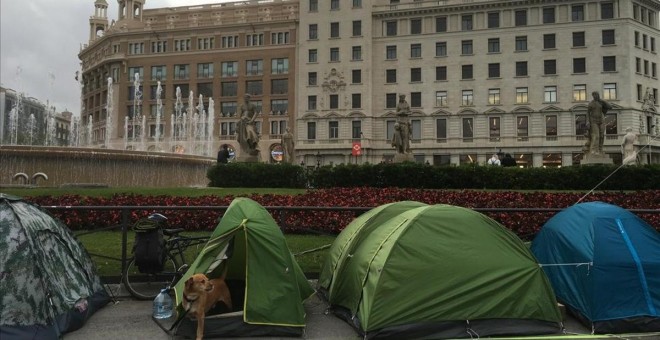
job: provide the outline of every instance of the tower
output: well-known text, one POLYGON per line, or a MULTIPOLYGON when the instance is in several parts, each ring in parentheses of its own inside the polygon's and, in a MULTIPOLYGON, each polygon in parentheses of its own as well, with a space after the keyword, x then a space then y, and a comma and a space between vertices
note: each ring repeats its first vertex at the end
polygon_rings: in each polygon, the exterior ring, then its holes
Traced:
POLYGON ((95 0, 95 11, 93 16, 91 16, 89 20, 90 24, 90 37, 89 39, 90 43, 96 39, 104 34, 108 28, 108 22, 107 11, 108 5, 105 0, 95 0))
POLYGON ((142 19, 143 10, 146 0, 118 0, 119 9, 118 16, 118 21, 125 20, 132 21, 134 20, 141 21, 142 19))

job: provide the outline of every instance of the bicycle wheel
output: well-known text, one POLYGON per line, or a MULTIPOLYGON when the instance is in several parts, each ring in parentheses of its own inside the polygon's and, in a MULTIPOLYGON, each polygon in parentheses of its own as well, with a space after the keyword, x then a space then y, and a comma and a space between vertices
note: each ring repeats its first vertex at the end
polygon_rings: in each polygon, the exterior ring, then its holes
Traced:
POLYGON ((124 285, 130 294, 137 299, 142 300, 147 300, 154 299, 160 291, 162 289, 173 283, 173 281, 177 274, 177 270, 179 266, 175 258, 168 253, 164 266, 163 271, 153 274, 147 274, 139 272, 134 258, 130 259, 127 265, 122 277, 124 285))

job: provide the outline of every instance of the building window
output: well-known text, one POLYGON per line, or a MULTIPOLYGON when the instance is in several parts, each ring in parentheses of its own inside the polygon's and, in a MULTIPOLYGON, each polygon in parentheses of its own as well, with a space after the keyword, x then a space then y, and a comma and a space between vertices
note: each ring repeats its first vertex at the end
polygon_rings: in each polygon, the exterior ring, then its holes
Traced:
POLYGON ((557 101, 557 86, 545 86, 544 89, 544 102, 547 103, 556 103, 557 101))
POLYGON ((585 114, 576 114, 575 117, 575 135, 580 138, 584 137, 587 133, 588 132, 587 119, 585 114))
POLYGON ((636 60, 636 64, 635 64, 636 69, 636 73, 640 74, 641 72, 641 58, 637 57, 635 58, 636 60))
POLYGON ((546 24, 554 23, 556 22, 555 13, 555 8, 553 7, 545 7, 547 8, 543 8, 543 23, 546 24))
POLYGON ((604 56, 603 59, 603 71, 606 72, 615 72, 616 70, 616 57, 614 56, 604 56))
POLYGON ((174 65, 174 79, 179 80, 189 79, 189 65, 185 64, 180 64, 178 65, 174 65))
POLYGON ((317 12, 318 10, 318 0, 309 0, 309 11, 312 12, 317 12))
POLYGON ((647 50, 647 41, 648 36, 645 34, 643 34, 642 37, 642 48, 645 50, 647 50))
POLYGON ((489 133, 490 141, 492 142, 501 140, 500 139, 500 134, 501 130, 500 117, 489 117, 489 133))
POLYGON ((197 77, 200 78, 211 78, 214 76, 213 73, 213 64, 211 63, 201 63, 203 64, 198 64, 197 77))
POLYGON ((396 36, 397 34, 397 21, 393 20, 391 21, 387 21, 385 22, 386 30, 386 36, 396 36))
POLYGON ((500 13, 498 12, 489 12, 488 15, 488 28, 499 28, 500 26, 500 13))
POLYGON ((439 118, 441 119, 436 119, 436 138, 440 140, 446 140, 447 138, 447 119, 443 118, 439 118))
POLYGON ((525 61, 518 61, 520 62, 516 62, 516 76, 520 77, 522 76, 526 76, 528 75, 527 66, 527 62, 525 61))
POLYGON ((397 47, 394 45, 389 45, 391 46, 386 46, 386 59, 390 60, 394 60, 397 59, 397 47))
POLYGON ((222 62, 221 67, 222 65, 222 72, 221 76, 224 77, 237 77, 238 75, 238 62, 222 62))
POLYGON ((473 90, 463 90, 462 93, 462 106, 472 106, 473 104, 473 90))
POLYGON ((576 101, 586 101, 587 99, 587 94, 586 85, 584 84, 577 84, 573 86, 573 100, 576 101))
POLYGON ((556 60, 552 59, 554 60, 544 60, 544 74, 547 75, 555 75, 556 73, 556 60))
POLYGON ((447 17, 443 17, 445 16, 441 17, 436 17, 435 24, 435 31, 438 32, 446 32, 447 30, 447 17))
POLYGON ((357 93, 353 93, 355 94, 352 94, 352 107, 353 109, 357 109, 361 108, 361 94, 357 93))
POLYGON ((602 33, 602 44, 605 45, 611 45, 615 44, 615 30, 603 30, 602 33))
POLYGON ((584 73, 586 73, 586 58, 573 58, 573 73, 579 74, 584 73))
POLYGON ((277 59, 272 59, 271 64, 271 74, 287 74, 289 70, 289 62, 288 58, 275 58, 277 59))
POLYGON ((584 21, 584 5, 573 5, 571 8, 571 15, 572 21, 584 21))
POLYGON ((525 10, 516 10, 515 13, 515 26, 526 26, 527 24, 527 11, 525 10))
POLYGON ((473 65, 462 65, 462 80, 468 80, 473 79, 473 65))
POLYGON ((223 36, 221 39, 221 44, 222 48, 231 48, 238 47, 238 41, 239 37, 237 36, 223 36))
POLYGON ((410 33, 413 34, 421 34, 422 32, 422 19, 416 18, 410 20, 410 33))
POLYGON ((518 116, 517 118, 516 116, 517 124, 517 136, 519 141, 527 141, 528 139, 528 118, 530 117, 524 116, 518 116))
POLYGON ((637 84, 636 87, 636 93, 637 101, 641 101, 643 97, 642 93, 643 91, 642 86, 641 84, 637 84))
POLYGON ((360 139, 362 134, 361 127, 361 121, 352 121, 352 138, 355 139, 360 139))
POLYGON ((352 49, 352 59, 353 61, 357 61, 362 60, 362 51, 361 46, 353 46, 352 49))
POLYGON ((582 47, 586 46, 585 41, 585 32, 573 32, 572 35, 573 47, 582 47))
POLYGON ((601 4, 601 19, 610 19, 614 18, 614 6, 612 2, 604 2, 602 3, 601 4))
POLYGON ((528 102, 528 88, 526 87, 519 87, 517 88, 516 89, 516 104, 527 104, 528 102))
POLYGON ((221 85, 221 96, 227 97, 236 96, 237 96, 237 82, 222 82, 221 85))
POLYGON ((395 69, 390 69, 386 70, 386 83, 396 83, 397 79, 396 81, 397 70, 395 69))
POLYGON ((271 100, 271 111, 274 112, 284 113, 287 112, 288 108, 288 100, 286 99, 279 99, 277 100, 271 100))
POLYGON ((352 22, 352 36, 354 37, 361 36, 362 34, 362 29, 361 20, 356 20, 352 22))
MULTIPOLYGON (((245 37, 245 46, 262 46, 264 43, 264 37, 263 33, 259 33, 255 34, 246 34, 245 37)), ((272 33, 271 38, 271 44, 277 44, 277 33, 272 33)))
POLYGON ((339 23, 337 22, 334 22, 330 23, 330 38, 339 38, 339 23))
POLYGON ((339 10, 340 8, 339 3, 341 2, 338 0, 330 0, 330 9, 333 10, 339 10))
POLYGON ((488 53, 499 53, 500 51, 500 39, 498 38, 489 38, 488 41, 488 53))
POLYGON ((288 79, 272 79, 271 82, 271 94, 276 95, 287 94, 288 92, 288 79))
MULTIPOLYGON (((220 136, 231 136, 235 135, 236 127, 236 122, 222 122, 221 127, 220 136)), ((222 111, 223 114, 232 114, 236 112, 236 102, 232 103, 221 103, 222 111)), ((179 131, 177 132, 181 133, 184 131, 179 131)))
POLYGON ((447 91, 436 91, 436 104, 434 105, 441 107, 447 106, 447 91))
POLYGON ((464 40, 461 42, 462 50, 462 55, 472 55, 473 53, 473 45, 472 40, 464 40))
POLYGON ((396 99, 397 94, 395 93, 387 93, 386 96, 386 108, 396 108, 397 102, 397 97, 396 99))
MULTIPOLYGON (((290 41, 290 33, 288 32, 272 32, 271 35, 271 44, 273 45, 277 45, 288 44, 290 41)), ((258 45, 263 45, 263 34, 260 34, 258 40, 256 41, 260 44, 258 45)), ((253 46, 258 46, 254 44, 254 37, 253 39, 253 46)))
POLYGON ((420 82, 422 81, 421 68, 411 68, 410 72, 411 82, 420 82))
POLYGON ((491 78, 499 78, 500 76, 500 64, 498 63, 489 63, 488 66, 488 77, 491 78))
POLYGON ((488 100, 489 105, 499 105, 500 103, 500 90, 499 88, 495 88, 493 89, 489 89, 489 93, 488 100))
POLYGON ((262 80, 254 80, 250 81, 246 81, 246 93, 251 94, 249 95, 254 95, 258 96, 263 94, 263 84, 262 80))
MULTIPOLYGON (((206 98, 209 98, 213 96, 213 84, 211 83, 198 83, 197 86, 197 95, 201 95, 206 98)), ((208 109, 208 106, 205 107, 208 109)))
POLYGON ((287 121, 283 120, 273 120, 272 122, 271 120, 270 133, 272 135, 279 135, 283 134, 286 130, 286 125, 287 121))
POLYGON ((462 136, 464 140, 462 141, 467 142, 471 142, 474 135, 473 118, 463 118, 462 121, 462 136))
POLYGON ((246 63, 246 75, 249 76, 256 76, 263 75, 263 60, 259 59, 260 60, 247 60, 246 63))
POLYGON ((603 99, 606 100, 616 100, 617 98, 617 88, 616 83, 605 83, 603 89, 603 99))
POLYGON ((650 39, 650 48, 651 52, 656 52, 656 48, 655 39, 656 38, 652 37, 650 39))
POLYGON ((339 122, 337 121, 329 121, 329 138, 332 139, 338 139, 339 137, 339 122))
POLYGON ((355 84, 360 84, 361 82, 361 70, 359 69, 354 69, 356 70, 352 70, 352 83, 355 84))
POLYGON ((469 14, 470 15, 462 15, 461 18, 461 30, 464 31, 471 31, 473 28, 473 15, 469 14))
POLYGON ((447 79, 447 67, 445 66, 437 66, 436 69, 436 81, 446 81, 447 79))
MULTIPOLYGON (((156 100, 158 95, 157 94, 158 85, 152 85, 150 88, 150 99, 152 100, 156 100)), ((165 85, 161 85, 161 99, 166 99, 166 87, 165 85)))
POLYGON ((128 46, 128 54, 130 55, 139 54, 143 54, 144 52, 144 43, 129 43, 128 46))
MULTIPOLYGON (((167 41, 157 41, 151 43, 151 52, 154 53, 162 53, 167 52, 167 41)), ((175 51, 182 51, 177 49, 180 46, 176 43, 184 42, 187 40, 175 40, 175 51)), ((190 49, 189 43, 187 46, 188 49, 182 50, 186 51, 190 49)), ((187 39, 188 43, 190 42, 190 39, 187 39)), ((185 44, 184 47, 186 46, 185 44)))
MULTIPOLYGON (((410 121, 411 125, 411 131, 412 129, 411 140, 414 141, 420 141, 421 139, 421 120, 417 119, 413 119, 410 121)), ((423 162, 423 158, 421 161, 416 159, 416 162, 420 163, 423 162)))
POLYGON ((307 122, 307 139, 312 140, 316 139, 316 122, 307 122))
POLYGON ((640 33, 637 31, 635 31, 634 34, 634 43, 635 47, 639 47, 640 45, 640 41, 639 43, 640 37, 640 33))
POLYGON ((411 48, 410 46, 411 52, 410 57, 413 58, 421 58, 422 54, 422 49, 421 44, 417 44, 411 44, 411 48))
POLYGON ((515 39, 515 51, 527 51, 527 36, 516 36, 515 39))
POLYGON ((317 85, 317 72, 308 72, 308 85, 313 86, 317 85))
POLYGON ((338 109, 339 107, 339 96, 336 94, 333 94, 329 95, 329 108, 332 109, 338 109))
POLYGON ((545 34, 543 35, 544 49, 555 49, 556 47, 556 43, 555 34, 545 34))
POLYGON ((549 115, 545 117, 545 121, 546 127, 545 132, 546 136, 555 137, 557 136, 557 116, 555 115, 549 115))
POLYGON ((362 8, 362 0, 353 0, 353 6, 351 7, 356 8, 362 8))
POLYGON ((330 48, 330 61, 333 62, 337 62, 340 60, 339 57, 339 48, 330 48))
POLYGON ((308 27, 308 39, 311 40, 317 40, 318 38, 318 25, 316 24, 310 24, 308 27))
POLYGON ((309 96, 308 97, 308 110, 316 110, 317 106, 317 99, 316 95, 311 95, 309 96))
POLYGON ((617 128, 618 124, 617 119, 617 114, 613 114, 607 113, 609 114, 605 114, 605 120, 604 118, 605 128, 605 134, 608 135, 616 135, 618 134, 618 130, 617 128))
POLYGON ((421 92, 411 92, 411 99, 410 106, 413 107, 421 107, 422 105, 422 103, 421 92))
MULTIPOLYGON (((166 66, 162 65, 158 65, 160 66, 152 66, 151 69, 151 80, 154 81, 165 80, 167 77, 167 70, 166 66)), ((131 75, 130 71, 128 75, 131 75)))
POLYGON ((442 57, 447 55, 447 43, 445 42, 436 42, 436 57, 442 57))

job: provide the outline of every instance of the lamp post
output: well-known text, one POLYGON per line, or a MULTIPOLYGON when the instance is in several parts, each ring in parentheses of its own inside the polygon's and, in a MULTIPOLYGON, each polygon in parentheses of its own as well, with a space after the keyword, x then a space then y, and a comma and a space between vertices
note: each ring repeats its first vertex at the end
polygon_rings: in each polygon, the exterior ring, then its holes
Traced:
POLYGON ((321 164, 322 156, 319 151, 318 150, 316 156, 317 168, 319 168, 321 164))

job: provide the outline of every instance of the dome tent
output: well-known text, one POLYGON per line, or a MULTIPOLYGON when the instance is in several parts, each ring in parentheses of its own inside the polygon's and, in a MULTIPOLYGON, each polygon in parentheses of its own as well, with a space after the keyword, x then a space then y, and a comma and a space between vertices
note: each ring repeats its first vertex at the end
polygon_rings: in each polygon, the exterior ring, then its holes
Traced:
POLYGON ((619 333, 660 331, 660 234, 644 221, 629 211, 617 206, 601 202, 579 203, 565 209, 548 220, 533 241, 531 249, 541 264, 548 264, 544 268, 559 301, 566 305, 567 309, 596 333, 619 333))
MULTIPOLYGON (((288 248, 285 238, 280 229, 269 213, 258 203, 247 198, 236 198, 230 205, 205 246, 187 271, 175 286, 176 303, 178 314, 183 313, 182 298, 185 281, 196 273, 204 273, 211 278, 219 277, 227 265, 226 281, 232 296, 234 311, 227 313, 216 313, 212 310, 206 317, 204 325, 204 337, 251 336, 302 336, 305 325, 305 313, 303 301, 312 295, 314 291, 288 248)), ((185 317, 175 331, 175 335, 195 337, 196 323, 185 317)))
MULTIPOLYGON (((488 217, 469 209, 447 205, 420 206, 407 210, 377 225, 357 231, 368 233, 357 237, 339 237, 335 240, 348 243, 340 247, 349 251, 340 257, 334 270, 319 278, 320 282, 330 282, 327 297, 333 311, 356 328, 360 334, 368 338, 420 338, 463 338, 506 335, 545 334, 558 333, 561 329, 561 316, 548 281, 531 253, 517 236, 488 217)), ((355 231, 350 225, 346 230, 355 231)))
POLYGON ((79 329, 92 314, 109 302, 109 298, 102 285, 93 263, 85 249, 74 237, 67 227, 45 211, 19 198, 0 193, 0 250, 0 298, 0 339, 6 340, 19 339, 56 339, 65 333, 79 329))

